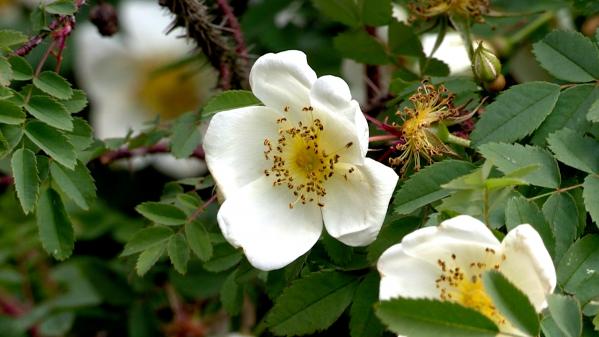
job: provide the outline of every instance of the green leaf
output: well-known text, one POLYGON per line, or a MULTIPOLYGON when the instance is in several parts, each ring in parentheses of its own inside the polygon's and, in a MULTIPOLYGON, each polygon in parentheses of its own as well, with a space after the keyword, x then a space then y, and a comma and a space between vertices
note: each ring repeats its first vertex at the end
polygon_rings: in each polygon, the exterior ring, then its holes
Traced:
POLYGON ((174 233, 170 228, 163 226, 154 226, 152 227, 144 228, 133 235, 133 236, 126 244, 121 256, 126 256, 130 255, 146 250, 155 246, 160 245, 168 241, 169 239, 174 233))
POLYGON ((338 319, 350 303, 359 280, 353 276, 334 271, 325 271, 313 273, 292 283, 276 300, 274 305, 266 317, 266 323, 271 331, 276 335, 303 335, 326 329, 338 319))
POLYGON ((351 337, 374 337, 381 336, 384 330, 383 326, 377 319, 374 312, 374 304, 378 302, 379 296, 380 276, 376 273, 371 271, 364 279, 357 288, 350 311, 350 321, 349 325, 351 337))
POLYGON ((76 164, 76 157, 73 145, 68 141, 67 137, 57 130, 39 121, 30 121, 25 128, 25 133, 30 140, 50 156, 61 164, 70 169, 74 169, 76 164))
POLYGON ((87 121, 79 117, 75 117, 73 120, 73 130, 66 135, 68 137, 69 141, 74 147, 75 151, 80 152, 86 150, 94 141, 93 135, 93 131, 87 121))
POLYGON ((31 150, 21 148, 14 152, 11 161, 11 167, 15 184, 15 188, 22 208, 24 213, 27 214, 35 208, 39 193, 39 184, 40 184, 37 167, 37 163, 35 155, 31 150))
POLYGON ((554 261, 559 262, 571 244, 575 241, 577 234, 577 229, 579 214, 574 199, 569 193, 554 193, 547 199, 543 205, 542 210, 545 218, 549 224, 555 237, 555 257, 554 261))
POLYGON ((530 134, 542 123, 545 118, 552 110, 556 103, 561 89, 558 85, 545 82, 529 82, 523 84, 515 85, 504 91, 487 107, 485 112, 476 124, 474 131, 471 135, 471 139, 476 146, 491 142, 512 142, 522 138, 530 134))
POLYGON ((201 132, 197 120, 197 113, 191 112, 183 115, 174 122, 172 129, 171 144, 170 146, 172 154, 177 158, 188 158, 200 144, 202 140, 201 132))
POLYGON ((575 291, 589 276, 588 272, 591 270, 595 271, 599 270, 599 235, 587 235, 573 244, 568 250, 560 262, 557 267, 557 278, 559 283, 567 293, 575 293, 575 291))
POLYGON ((313 5, 321 12, 330 18, 351 27, 358 27, 360 24, 360 20, 359 9, 356 2, 353 0, 312 0, 313 5))
POLYGON ((61 15, 70 15, 74 14, 77 10, 73 0, 58 0, 47 5, 43 8, 47 13, 61 15))
POLYGON ((421 71, 422 75, 437 76, 449 76, 450 72, 449 66, 444 62, 440 60, 433 57, 434 58, 421 58, 420 64, 421 66, 421 71))
POLYGON ((596 122, 596 123, 599 122, 599 99, 598 99, 594 101, 588 111, 587 118, 589 121, 596 122))
POLYGON ((469 162, 452 160, 445 160, 433 164, 412 175, 400 188, 395 195, 394 206, 394 211, 399 214, 408 214, 426 205, 450 195, 451 191, 440 187, 458 177, 468 174, 476 167, 469 162))
POLYGON ((523 146, 519 144, 493 143, 487 143, 479 147, 479 151, 485 158, 489 160, 505 174, 509 174, 530 165, 538 165, 537 169, 523 177, 524 180, 534 185, 551 188, 555 188, 559 187, 561 179, 559 169, 557 163, 551 154, 547 151, 539 147, 531 146, 523 146))
POLYGON ((4 123, 14 125, 22 124, 25 120, 26 116, 24 112, 20 107, 9 101, 0 101, 0 123, 4 123))
POLYGON ((136 211, 142 215, 146 218, 154 222, 161 224, 172 226, 181 225, 186 222, 186 216, 184 212, 175 206, 158 202, 144 202, 136 207, 136 211))
POLYGON ((341 52, 342 56, 355 60, 361 63, 376 65, 381 65, 389 63, 389 59, 386 53, 385 47, 374 37, 362 30, 344 32, 336 36, 333 40, 334 47, 341 52))
POLYGON ((57 98, 65 100, 70 98, 73 94, 73 89, 72 91, 71 85, 68 81, 56 73, 52 71, 44 71, 38 76, 33 78, 33 83, 36 87, 44 92, 57 98))
POLYGON ((50 170, 52 178, 64 196, 68 197, 71 200, 79 207, 85 210, 89 209, 96 197, 96 189, 93 178, 84 163, 78 162, 74 170, 71 170, 63 166, 56 162, 52 161, 50 164, 50 170))
POLYGON ((9 149, 14 149, 20 142, 22 138, 23 132, 23 127, 20 125, 4 125, 0 124, 0 134, 5 138, 9 145, 9 149))
POLYGON ((236 279, 238 270, 236 270, 229 274, 222 285, 220 292, 220 299, 224 309, 229 315, 234 316, 238 315, 241 311, 243 300, 243 290, 237 282, 236 279))
POLYGON ((71 131, 73 128, 72 117, 66 110, 63 105, 50 97, 44 96, 32 96, 29 101, 25 106, 25 109, 33 116, 51 126, 62 130, 71 131))
POLYGON ((4 30, 0 30, 0 49, 10 47, 14 45, 21 44, 28 40, 28 36, 19 31, 3 29, 4 30))
POLYGON ((175 270, 181 274, 186 274, 187 270, 187 266, 190 256, 189 247, 185 239, 185 236, 181 233, 172 236, 171 237, 168 243, 167 251, 172 264, 175 270))
POLYGON ((0 131, 0 159, 3 159, 10 151, 10 146, 7 139, 4 136, 0 131))
POLYGON ((599 177, 595 175, 588 175, 585 179, 583 185, 583 195, 585 207, 591 216, 596 225, 599 226, 599 177))
POLYGON ((551 134, 548 138, 548 144, 557 159, 567 165, 589 173, 599 173, 599 142, 593 139, 584 136, 568 129, 564 129, 551 134))
POLYGON ((206 119, 218 112, 243 107, 256 105, 260 105, 261 103, 253 94, 251 91, 239 90, 230 90, 218 94, 212 97, 203 108, 201 114, 201 119, 206 119))
POLYGON ((0 86, 9 86, 10 82, 13 77, 13 72, 10 64, 6 58, 2 56, 0 56, 0 86))
POLYGON ((544 68, 557 78, 570 82, 588 82, 599 78, 599 53, 596 46, 588 38, 584 37, 581 33, 573 31, 554 31, 549 34, 542 40, 533 45, 533 52, 543 68, 544 68))
POLYGON ((383 301, 376 310, 376 314, 387 327, 396 334, 414 337, 429 337, 433 336, 440 337, 495 337, 499 331, 498 327, 487 317, 475 310, 461 306, 455 303, 446 301, 441 302, 428 299, 418 299, 398 298, 387 301, 383 301))
POLYGON ((39 325, 39 331, 43 336, 47 336, 51 337, 53 336, 57 337, 66 335, 72 327, 75 320, 75 316, 74 312, 70 311, 60 312, 51 314, 42 321, 39 325))
POLYGON ((579 337, 582 333, 582 317, 580 305, 576 299, 569 296, 554 294, 550 294, 547 299, 549 311, 553 320, 562 332, 568 337, 579 337))
POLYGON ((13 79, 20 81, 30 80, 32 78, 33 72, 32 66, 28 62, 26 59, 20 56, 13 56, 8 59, 10 64, 13 71, 13 79))
POLYGON ((137 260, 135 268, 139 276, 145 275, 151 268, 160 258, 163 254, 165 250, 166 246, 166 242, 162 242, 158 244, 144 250, 139 256, 137 260))
POLYGON ((187 240, 191 249, 200 260, 204 261, 208 261, 212 257, 213 249, 209 234, 202 223, 197 219, 190 222, 185 225, 185 233, 187 237, 187 240))
POLYGON ((544 337, 567 337, 559 328, 555 322, 550 315, 546 315, 543 319, 541 323, 541 325, 544 337))
POLYGON ((344 266, 348 264, 351 260, 353 255, 353 251, 352 247, 346 245, 331 236, 325 232, 322 236, 321 242, 323 246, 326 253, 332 262, 338 265, 344 266))
POLYGON ((424 55, 422 44, 418 36, 415 32, 413 27, 407 25, 394 19, 389 26, 388 34, 389 46, 392 53, 402 55, 420 57, 424 55))
POLYGON ((88 104, 87 96, 83 90, 75 89, 72 95, 69 99, 63 100, 61 102, 65 107, 69 113, 74 114, 79 112, 83 110, 88 104))
POLYGON ((549 134, 567 127, 577 132, 586 132, 590 127, 591 123, 587 121, 587 114, 591 106, 599 97, 599 87, 590 84, 588 85, 577 85, 562 92, 559 97, 554 109, 545 120, 534 134, 532 140, 533 144, 544 145, 549 134))
POLYGON ((70 256, 74 248, 74 234, 73 227, 69 219, 59 195, 56 191, 51 188, 47 188, 42 192, 38 203, 36 216, 40 239, 45 250, 57 260, 64 260, 70 256))
POLYGON ((554 256, 555 248, 555 238, 550 226, 547 223, 542 213, 536 204, 527 200, 526 198, 520 196, 518 197, 514 197, 509 200, 505 211, 506 221, 506 226, 510 231, 521 224, 529 224, 538 232, 551 256, 554 256))
POLYGON ((391 19, 392 13, 392 8, 390 0, 360 0, 359 5, 361 12, 362 22, 367 25, 374 26, 380 26, 387 25, 391 19))
POLYGON ((491 297, 494 305, 503 316, 515 327, 531 336, 537 336, 540 331, 540 324, 538 315, 534 307, 526 295, 499 272, 491 270, 483 273, 483 282, 486 293, 491 297))
POLYGON ((206 270, 214 273, 218 273, 229 269, 233 267, 239 263, 243 256, 241 252, 237 250, 227 243, 223 243, 214 246, 213 255, 210 260, 203 265, 206 270))
POLYGON ((418 217, 404 217, 396 219, 390 219, 393 217, 389 216, 386 222, 381 229, 375 241, 367 247, 368 252, 367 256, 369 261, 376 262, 380 256, 386 249, 399 242, 406 235, 420 227, 421 223, 421 219, 418 217))

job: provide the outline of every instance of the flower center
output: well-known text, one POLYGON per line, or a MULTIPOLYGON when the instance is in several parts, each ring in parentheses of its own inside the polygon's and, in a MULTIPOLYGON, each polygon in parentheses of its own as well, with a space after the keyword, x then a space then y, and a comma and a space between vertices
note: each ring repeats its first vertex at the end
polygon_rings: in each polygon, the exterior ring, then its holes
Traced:
POLYGON ((158 65, 154 64, 155 65, 143 67, 143 74, 136 92, 137 99, 141 104, 153 117, 157 115, 163 120, 170 120, 175 118, 186 112, 192 111, 198 108, 201 103, 201 92, 197 78, 189 67, 183 66, 179 66, 173 69, 163 69, 164 63, 158 65))
POLYGON ((499 325, 505 325, 507 321, 498 311, 489 295, 485 291, 482 279, 482 272, 489 270, 499 270, 502 262, 505 258, 505 254, 498 258, 494 250, 486 247, 483 261, 458 261, 458 257, 454 254, 451 255, 451 261, 446 261, 439 258, 438 265, 441 270, 441 274, 436 281, 436 286, 440 293, 440 299, 446 301, 452 301, 477 311, 481 313, 499 325))
MULTIPOLYGON (((299 202, 306 204, 315 201, 320 208, 324 206, 323 198, 326 194, 325 183, 335 174, 335 167, 341 157, 336 151, 328 152, 322 139, 322 135, 325 129, 320 119, 312 117, 313 107, 304 107, 302 111, 310 113, 311 118, 309 123, 298 122, 295 126, 284 117, 277 119, 279 126, 279 138, 275 141, 264 139, 265 152, 264 150, 265 159, 272 162, 272 167, 264 171, 265 175, 273 178, 273 186, 286 186, 296 199, 288 205, 291 209, 299 202)), ((347 143, 344 148, 352 147, 352 143, 347 143)), ((283 111, 287 112, 289 108, 285 107, 283 111)))

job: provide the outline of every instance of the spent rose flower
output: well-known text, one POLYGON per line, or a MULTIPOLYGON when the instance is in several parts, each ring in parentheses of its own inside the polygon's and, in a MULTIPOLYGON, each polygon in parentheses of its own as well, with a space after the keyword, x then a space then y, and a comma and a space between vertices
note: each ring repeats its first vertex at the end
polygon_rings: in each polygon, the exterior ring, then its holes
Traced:
POLYGON ((547 306, 546 296, 552 293, 556 285, 556 271, 550 256, 540 236, 533 227, 527 224, 520 225, 509 232, 501 243, 483 223, 469 216, 462 215, 442 222, 438 227, 424 227, 404 237, 401 243, 393 246, 383 253, 378 262, 378 269, 381 274, 380 299, 387 300, 395 297, 428 298, 455 302, 478 311, 496 323, 501 332, 511 334, 522 334, 503 317, 493 304, 482 283, 482 273, 488 270, 498 270, 527 296, 538 313, 547 306))
POLYGON ((266 54, 257 60, 250 73, 250 83, 253 93, 265 104, 220 112, 213 117, 206 133, 204 145, 208 167, 225 199, 216 218, 225 237, 232 244, 243 249, 249 261, 256 267, 263 270, 271 270, 283 267, 308 251, 320 237, 323 224, 330 235, 350 246, 362 246, 373 242, 380 229, 398 176, 391 168, 366 157, 368 146, 368 125, 356 101, 352 99, 348 86, 342 79, 332 76, 317 77, 308 64, 304 52, 290 50, 275 54, 266 54))

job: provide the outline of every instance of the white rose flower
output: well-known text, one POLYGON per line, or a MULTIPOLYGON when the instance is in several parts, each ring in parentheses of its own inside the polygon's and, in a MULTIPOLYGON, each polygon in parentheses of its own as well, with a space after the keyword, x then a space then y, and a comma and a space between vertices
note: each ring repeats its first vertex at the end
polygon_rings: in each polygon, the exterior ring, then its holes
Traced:
POLYGON ((323 224, 330 235, 350 246, 362 246, 373 242, 380 229, 398 176, 391 168, 365 157, 368 147, 368 125, 356 101, 352 99, 347 84, 339 77, 325 76, 318 78, 307 62, 305 54, 299 51, 287 51, 276 54, 267 54, 257 60, 250 73, 250 82, 253 92, 266 106, 253 106, 220 112, 213 117, 205 136, 204 143, 207 164, 225 199, 218 213, 218 222, 225 237, 233 246, 242 247, 249 261, 258 269, 271 270, 283 267, 308 251, 320 237, 323 224))
MULTIPOLYGON (((127 1, 122 3, 118 11, 119 15, 120 32, 112 37, 103 37, 98 33, 97 28, 88 23, 83 25, 76 30, 76 69, 80 84, 86 91, 92 104, 90 120, 97 137, 101 139, 123 137, 131 130, 135 133, 142 131, 146 123, 160 117, 160 121, 169 121, 186 112, 197 110, 211 95, 217 79, 215 71, 208 65, 199 68, 199 63, 165 70, 161 69, 190 55, 194 47, 182 37, 185 32, 179 28, 167 35, 167 31, 173 18, 167 11, 154 2, 136 1, 127 1)), ((194 158, 179 160, 168 154, 152 156, 151 162, 165 173, 175 177, 181 177, 201 174, 206 171, 205 163, 194 158)), ((134 169, 143 166, 149 161, 137 157, 133 162, 134 169)))
POLYGON ((522 334, 499 313, 486 293, 481 278, 485 270, 498 270, 527 296, 538 313, 547 306, 546 296, 552 293, 556 285, 556 273, 555 268, 539 234, 528 224, 519 225, 508 233, 501 243, 483 223, 469 216, 459 216, 443 222, 437 227, 424 227, 404 237, 401 243, 393 246, 383 253, 378 262, 378 269, 381 274, 380 299, 387 300, 395 297, 424 298, 452 301, 481 312, 497 324, 501 332, 512 334, 522 334))

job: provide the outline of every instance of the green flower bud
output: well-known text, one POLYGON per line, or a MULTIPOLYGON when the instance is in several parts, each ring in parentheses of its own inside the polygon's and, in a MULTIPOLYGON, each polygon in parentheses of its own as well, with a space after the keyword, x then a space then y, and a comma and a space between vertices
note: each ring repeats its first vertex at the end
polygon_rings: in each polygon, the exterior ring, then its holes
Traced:
POLYGON ((499 60, 491 50, 485 48, 482 43, 480 43, 474 53, 473 60, 473 72, 477 78, 484 82, 489 82, 494 80, 500 75, 501 71, 501 64, 499 60))

